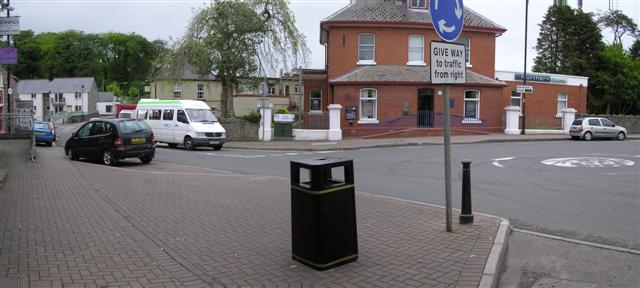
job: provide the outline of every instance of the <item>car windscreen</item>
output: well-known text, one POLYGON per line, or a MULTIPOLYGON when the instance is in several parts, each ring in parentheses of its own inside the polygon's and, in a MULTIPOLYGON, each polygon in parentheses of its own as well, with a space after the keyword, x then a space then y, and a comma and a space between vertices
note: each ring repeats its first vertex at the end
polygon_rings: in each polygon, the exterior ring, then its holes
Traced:
POLYGON ((121 121, 117 123, 120 132, 123 133, 146 132, 151 132, 151 128, 143 121, 139 120, 132 120, 128 121, 121 121))
POLYGON ((48 124, 44 123, 35 123, 34 125, 34 129, 38 129, 49 130, 49 128, 48 124))
POLYGON ((191 122, 216 122, 218 121, 216 117, 210 109, 186 109, 187 114, 191 122))
POLYGON ((574 120, 572 124, 573 125, 582 125, 582 123, 583 119, 576 119, 578 120, 574 120))

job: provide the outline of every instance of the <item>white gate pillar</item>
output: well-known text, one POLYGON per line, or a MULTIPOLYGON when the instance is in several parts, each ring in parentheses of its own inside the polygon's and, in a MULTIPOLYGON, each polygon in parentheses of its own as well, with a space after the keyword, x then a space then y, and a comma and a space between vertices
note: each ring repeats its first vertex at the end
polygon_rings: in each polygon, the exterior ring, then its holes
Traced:
POLYGON ((342 106, 339 104, 331 104, 328 106, 329 114, 329 128, 328 135, 329 141, 341 140, 342 138, 341 124, 340 123, 341 119, 340 117, 342 106))
POLYGON ((566 109, 562 109, 563 117, 563 130, 565 134, 568 134, 572 123, 573 123, 575 119, 575 115, 577 111, 576 109, 572 108, 564 108, 566 109))
POLYGON ((272 116, 273 104, 267 100, 263 102, 260 100, 258 100, 258 107, 260 111, 261 117, 259 131, 259 140, 266 141, 272 141, 272 116))
POLYGON ((520 107, 518 106, 508 106, 504 108, 506 111, 506 124, 504 132, 505 134, 514 135, 520 134, 519 123, 520 111, 520 107))

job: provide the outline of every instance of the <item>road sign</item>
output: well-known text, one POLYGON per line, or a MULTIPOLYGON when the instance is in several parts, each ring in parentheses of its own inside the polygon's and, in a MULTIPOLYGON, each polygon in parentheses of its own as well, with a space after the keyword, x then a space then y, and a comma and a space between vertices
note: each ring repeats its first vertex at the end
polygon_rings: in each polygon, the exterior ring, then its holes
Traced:
POLYGON ((430 10, 431 18, 434 29, 441 39, 451 43, 456 40, 462 31, 464 23, 464 8, 462 0, 430 0, 430 10))
POLYGON ((534 91, 534 87, 529 85, 517 85, 517 89, 516 92, 519 93, 533 93, 534 91))
POLYGON ((458 44, 434 41, 432 41, 430 47, 430 58, 431 63, 430 67, 431 83, 436 84, 462 84, 466 83, 466 56, 464 44, 458 44))
POLYGON ((4 17, 0 18, 0 35, 15 35, 20 34, 20 16, 11 16, 9 17, 4 17))
POLYGON ((17 64, 17 48, 15 47, 0 47, 0 64, 17 64))

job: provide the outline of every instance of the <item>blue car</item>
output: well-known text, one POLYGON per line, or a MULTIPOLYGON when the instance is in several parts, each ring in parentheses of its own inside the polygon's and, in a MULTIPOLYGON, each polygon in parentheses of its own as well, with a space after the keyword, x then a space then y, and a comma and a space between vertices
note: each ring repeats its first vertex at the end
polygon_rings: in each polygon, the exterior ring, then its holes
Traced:
POLYGON ((49 122, 35 121, 34 124, 34 134, 36 143, 43 143, 49 146, 51 146, 54 140, 55 140, 54 131, 51 127, 52 125, 49 124, 49 122))

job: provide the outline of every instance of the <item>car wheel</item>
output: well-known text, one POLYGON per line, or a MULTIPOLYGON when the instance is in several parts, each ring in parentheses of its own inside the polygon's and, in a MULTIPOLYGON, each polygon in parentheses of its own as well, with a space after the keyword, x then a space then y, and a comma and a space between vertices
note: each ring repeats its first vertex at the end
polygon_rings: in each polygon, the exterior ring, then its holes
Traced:
POLYGON ((588 141, 592 140, 592 134, 591 132, 587 132, 583 135, 583 139, 586 141, 588 141))
POLYGON ((147 157, 139 157, 140 161, 145 164, 147 164, 151 162, 152 161, 152 157, 145 156, 147 157))
POLYGON ((626 137, 627 136, 623 133, 625 132, 619 132, 617 135, 617 140, 622 141, 624 141, 626 137))
POLYGON ((78 156, 77 158, 75 151, 74 153, 73 149, 69 148, 68 150, 67 148, 66 154, 69 160, 74 161, 78 160, 78 156))
POLYGON ((223 145, 214 145, 212 146, 213 150, 217 151, 221 150, 222 146, 223 145))
POLYGON ((113 155, 111 151, 107 149, 105 149, 102 154, 102 161, 104 165, 111 166, 117 164, 117 160, 113 155))
POLYGON ((187 151, 188 150, 192 150, 194 149, 194 145, 193 140, 191 137, 187 136, 184 140, 184 145, 187 151))
POLYGON ((177 144, 173 143, 168 143, 168 145, 170 148, 174 148, 177 147, 177 144))

